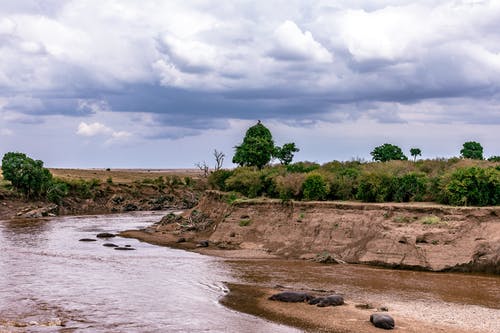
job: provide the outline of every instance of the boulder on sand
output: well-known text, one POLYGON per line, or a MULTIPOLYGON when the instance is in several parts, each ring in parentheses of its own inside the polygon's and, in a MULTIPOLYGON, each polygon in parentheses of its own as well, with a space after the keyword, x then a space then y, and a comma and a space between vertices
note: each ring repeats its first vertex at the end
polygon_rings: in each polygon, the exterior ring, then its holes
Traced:
POLYGON ((370 316, 370 321, 375 327, 385 329, 394 329, 395 323, 394 319, 390 316, 391 315, 386 314, 375 313, 370 316))

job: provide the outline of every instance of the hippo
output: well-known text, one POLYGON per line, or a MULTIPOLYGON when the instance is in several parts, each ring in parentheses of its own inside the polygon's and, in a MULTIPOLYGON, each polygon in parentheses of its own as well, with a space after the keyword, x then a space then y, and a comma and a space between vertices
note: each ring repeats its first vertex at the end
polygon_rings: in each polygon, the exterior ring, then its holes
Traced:
POLYGON ((315 297, 307 302, 312 305, 317 305, 318 307, 335 306, 343 305, 344 304, 344 300, 342 296, 335 294, 323 297, 315 297))
POLYGON ((136 250, 135 248, 129 247, 114 247, 114 250, 136 250))
POLYGON ((95 236, 98 238, 111 238, 115 237, 115 235, 110 233, 104 232, 105 233, 100 233, 95 236))
POLYGON ((375 313, 370 316, 370 321, 375 327, 389 330, 390 329, 394 329, 395 323, 394 319, 390 316, 386 314, 375 313))
POLYGON ((301 302, 308 301, 314 298, 310 295, 306 293, 302 292, 285 291, 271 296, 267 299, 271 300, 285 302, 301 302))
POLYGON ((104 247, 118 247, 118 245, 111 243, 106 243, 102 244, 104 247))
POLYGON ((83 238, 78 240, 81 242, 94 242, 98 240, 95 239, 87 238, 83 238))

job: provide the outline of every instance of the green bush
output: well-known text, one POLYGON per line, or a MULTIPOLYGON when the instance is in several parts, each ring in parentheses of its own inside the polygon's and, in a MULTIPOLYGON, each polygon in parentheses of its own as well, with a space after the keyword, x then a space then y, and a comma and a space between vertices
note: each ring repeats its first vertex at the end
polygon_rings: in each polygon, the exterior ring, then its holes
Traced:
POLYGON ((67 184, 61 180, 55 179, 48 188, 47 193, 47 200, 57 204, 61 204, 62 200, 68 193, 69 189, 67 184))
POLYGON ((324 178, 321 174, 313 173, 308 175, 307 175, 305 179, 302 187, 303 197, 306 200, 325 200, 329 191, 327 184, 324 178))
POLYGON ((226 187, 225 183, 227 179, 233 175, 233 171, 224 169, 220 169, 211 173, 208 178, 208 183, 211 189, 221 190, 222 191, 226 191, 226 187))
POLYGON ((496 168, 491 167, 487 168, 471 167, 466 168, 460 168, 456 170, 448 177, 443 177, 442 184, 443 193, 442 200, 446 203, 454 205, 476 205, 480 206, 491 205, 498 205, 500 202, 500 171, 496 168))
POLYGON ((393 177, 389 175, 382 173, 377 173, 374 172, 370 173, 365 173, 360 176, 358 189, 357 192, 357 198, 365 202, 386 202, 392 200, 393 188, 393 177))
POLYGON ((393 196, 394 201, 402 202, 417 201, 422 201, 426 193, 427 188, 428 180, 425 174, 417 173, 412 172, 402 176, 398 177, 393 180, 393 187, 394 191, 393 196))
POLYGON ((246 196, 251 198, 256 197, 262 194, 264 187, 261 178, 261 172, 258 171, 251 168, 242 167, 235 170, 233 174, 225 181, 225 186, 226 190, 231 191, 235 191, 240 193, 246 196))
POLYGON ((293 173, 308 173, 312 171, 316 170, 320 168, 320 165, 316 163, 312 162, 306 162, 308 161, 304 162, 299 162, 292 164, 287 165, 286 168, 287 171, 293 173))

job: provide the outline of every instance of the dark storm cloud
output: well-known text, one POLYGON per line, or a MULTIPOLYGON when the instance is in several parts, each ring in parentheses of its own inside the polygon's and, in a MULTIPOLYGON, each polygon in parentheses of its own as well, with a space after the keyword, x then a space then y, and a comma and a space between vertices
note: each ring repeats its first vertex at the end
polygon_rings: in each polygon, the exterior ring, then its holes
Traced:
POLYGON ((482 111, 476 104, 497 103, 500 86, 500 6, 491 2, 473 4, 465 1, 411 1, 355 2, 341 1, 328 7, 318 2, 277 2, 273 4, 221 4, 214 6, 205 3, 146 1, 149 7, 130 2, 89 1, 85 2, 32 1, 8 2, 0 5, 0 40, 4 41, 0 58, 1 109, 41 117, 48 115, 90 116, 100 111, 151 114, 158 125, 183 127, 188 134, 204 129, 225 127, 228 119, 273 119, 303 123, 323 119, 338 121, 368 117, 382 123, 398 123, 406 121, 401 108, 387 109, 387 102, 411 106, 427 101, 441 105, 426 119, 424 113, 420 121, 455 121, 484 124, 499 122, 500 118, 497 107, 482 111), (465 104, 456 111, 453 100, 459 99, 465 104))

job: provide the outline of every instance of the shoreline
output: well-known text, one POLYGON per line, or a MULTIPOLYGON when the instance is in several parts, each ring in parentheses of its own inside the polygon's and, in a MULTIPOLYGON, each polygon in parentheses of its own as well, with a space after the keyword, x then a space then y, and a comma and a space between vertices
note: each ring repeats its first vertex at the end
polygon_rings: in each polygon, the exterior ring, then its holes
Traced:
MULTIPOLYGON (((308 285, 310 281, 304 282, 309 287, 305 289, 303 284, 291 283, 285 287, 266 283, 224 282, 230 292, 220 299, 220 303, 231 309, 304 330, 306 332, 332 332, 339 333, 380 332, 380 329, 373 327, 369 320, 370 314, 376 312, 376 308, 387 305, 390 309, 387 313, 396 319, 396 331, 412 333, 424 332, 437 333, 459 333, 474 332, 478 333, 495 332, 500 328, 500 324, 489 323, 500 310, 478 305, 463 305, 436 300, 404 301, 391 294, 384 294, 368 296, 363 294, 349 293, 345 296, 346 306, 321 308, 303 303, 285 303, 267 300, 270 295, 285 290, 311 291, 317 295, 322 284, 308 285), (360 309, 355 307, 356 304, 372 304, 375 309, 360 309), (379 302, 372 302, 373 298, 379 302), (491 330, 488 326, 495 326, 491 330)), ((231 250, 196 247, 195 242, 176 243, 177 235, 167 233, 158 235, 138 230, 130 230, 120 233, 120 236, 133 238, 153 244, 191 251, 205 255, 219 257, 228 263, 246 261, 253 261, 257 264, 277 260, 291 261, 269 253, 264 250, 254 248, 231 250)), ((389 273, 391 269, 361 265, 356 266, 385 270, 389 273)), ((327 266, 315 263, 308 263, 322 268, 327 266)), ((427 274, 450 274, 436 272, 427 274)))

